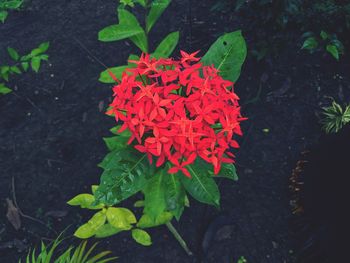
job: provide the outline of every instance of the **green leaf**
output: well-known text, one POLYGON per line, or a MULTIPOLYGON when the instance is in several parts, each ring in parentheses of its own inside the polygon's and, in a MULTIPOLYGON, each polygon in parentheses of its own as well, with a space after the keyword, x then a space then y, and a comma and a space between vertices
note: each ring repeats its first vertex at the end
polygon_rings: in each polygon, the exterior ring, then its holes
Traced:
POLYGON ((221 177, 233 180, 234 181, 238 181, 238 175, 237 175, 235 166, 231 163, 223 163, 221 167, 220 171, 218 175, 214 175, 214 177, 221 177))
MULTIPOLYGON (((127 66, 123 66, 113 67, 101 72, 99 80, 100 82, 108 84, 113 83, 115 83, 115 80, 112 78, 110 74, 114 75, 117 79, 121 79, 122 77, 123 72, 128 68, 132 68, 136 67, 136 65, 132 63, 128 63, 128 65, 127 66)), ((139 58, 138 56, 131 54, 128 58, 128 60, 138 60, 139 58)))
POLYGON ((0 69, 0 77, 7 81, 9 80, 10 67, 8 66, 1 66, 0 69))
POLYGON ((4 23, 8 15, 8 12, 4 10, 0 10, 0 20, 3 24, 4 23))
POLYGON ((165 211, 167 206, 165 198, 165 194, 166 190, 164 181, 166 176, 170 176, 168 175, 165 169, 161 169, 147 181, 147 184, 143 190, 145 197, 145 202, 144 213, 150 216, 154 220, 161 214, 165 211))
POLYGON ((321 36, 322 40, 325 40, 329 38, 329 34, 324 31, 321 31, 320 34, 320 38, 321 36))
POLYGON ((9 93, 13 91, 2 83, 0 83, 0 94, 4 95, 9 93))
POLYGON ((26 73, 27 70, 28 72, 29 64, 28 62, 22 62, 21 65, 23 69, 26 73))
POLYGON ((139 200, 134 203, 134 207, 138 208, 143 207, 144 207, 144 200, 139 200))
POLYGON ((10 56, 14 61, 18 61, 20 57, 17 51, 14 49, 10 47, 7 48, 8 53, 10 56))
POLYGON ((200 202, 212 205, 219 207, 220 199, 220 195, 219 190, 215 181, 208 171, 209 170, 207 165, 203 165, 203 162, 196 161, 196 162, 192 164, 187 166, 188 170, 190 173, 192 178, 188 178, 184 176, 179 176, 182 182, 186 189, 191 195, 193 197, 200 202))
POLYGON ((50 45, 50 44, 49 42, 45 42, 43 43, 42 43, 39 45, 38 50, 40 50, 40 53, 45 53, 48 49, 50 45))
POLYGON ((139 4, 143 7, 145 8, 147 4, 146 5, 146 0, 135 0, 135 2, 139 4))
POLYGON ((17 9, 22 5, 23 1, 24 0, 5 0, 7 1, 2 0, 1 2, 0 0, 0 9, 17 9))
POLYGON ((117 41, 120 40, 128 38, 134 36, 143 32, 143 28, 134 27, 127 25, 123 25, 119 24, 117 25, 111 25, 106 27, 100 31, 99 30, 98 36, 98 40, 105 42, 117 41))
POLYGON ((215 41, 200 61, 205 65, 213 65, 219 70, 219 74, 225 79, 235 82, 239 77, 243 63, 244 63, 247 53, 246 43, 240 31, 234 31, 236 32, 227 33, 220 37, 215 41))
POLYGON ((131 224, 135 224, 137 222, 135 216, 130 210, 125 208, 121 208, 109 207, 107 210, 107 219, 110 224, 114 227, 119 229, 128 230, 132 228, 131 224))
POLYGON ((85 224, 79 227, 74 234, 76 237, 84 239, 87 238, 92 237, 98 230, 106 221, 106 215, 104 211, 99 211, 101 212, 98 212, 85 224))
POLYGON ((133 229, 132 232, 132 236, 135 241, 140 244, 146 246, 150 246, 152 244, 150 235, 145 231, 140 229, 133 229))
POLYGON ((173 214, 169 212, 162 212, 157 218, 153 219, 148 215, 147 214, 143 214, 137 224, 137 227, 142 228, 150 228, 162 225, 172 220, 173 216, 173 214))
POLYGON ((133 0, 120 0, 120 3, 124 4, 126 6, 134 7, 134 3, 133 0))
POLYGON ((136 46, 140 48, 142 52, 148 53, 148 42, 147 37, 144 31, 140 25, 136 17, 131 13, 125 9, 119 9, 118 12, 118 16, 120 25, 126 26, 139 30, 143 31, 129 38, 136 46))
POLYGON ((326 50, 337 60, 339 60, 339 52, 336 46, 332 44, 330 44, 326 46, 326 50))
POLYGON ((12 73, 21 74, 22 73, 20 69, 16 66, 12 66, 11 65, 10 70, 12 73))
POLYGON ((317 48, 318 46, 318 42, 316 38, 314 37, 310 37, 306 39, 303 44, 301 49, 306 49, 311 51, 317 48))
POLYGON ((94 206, 93 203, 95 202, 95 198, 93 195, 89 194, 79 194, 66 203, 72 206, 79 206, 82 208, 90 209, 91 210, 96 210, 101 209, 105 206, 102 204, 101 204, 94 206))
POLYGON ((38 73, 39 69, 40 69, 41 59, 38 57, 33 57, 31 60, 31 66, 34 72, 38 73))
POLYGON ((161 58, 167 58, 171 55, 175 48, 178 43, 179 37, 179 32, 177 31, 171 33, 163 39, 152 55, 154 57, 158 59, 161 58))
POLYGON ((131 132, 128 130, 124 130, 123 132, 119 133, 118 130, 120 129, 121 125, 117 125, 119 126, 114 127, 112 133, 115 129, 116 132, 115 133, 117 136, 103 138, 103 139, 105 142, 107 147, 110 151, 119 150, 127 147, 128 145, 127 143, 131 135, 131 132))
POLYGON ((145 154, 142 154, 132 147, 128 147, 121 150, 115 150, 107 155, 99 165, 104 171, 101 177, 100 184, 95 193, 96 200, 107 205, 112 205, 116 204, 140 191, 146 183, 146 177, 153 174, 153 166, 150 165, 145 154))
POLYGON ((178 220, 179 220, 181 216, 184 209, 185 203, 185 190, 179 178, 179 174, 167 174, 164 178, 164 186, 166 190, 165 193, 165 197, 167 208, 167 210, 172 212, 176 218, 178 220))
POLYGON ((152 2, 150 11, 146 19, 146 32, 149 33, 155 23, 168 6, 170 4, 171 0, 153 0, 152 2))
POLYGON ((98 238, 103 238, 111 236, 123 231, 125 230, 123 229, 119 229, 114 227, 110 224, 107 223, 107 224, 102 225, 95 233, 95 237, 98 238))
POLYGON ((129 67, 127 66, 119 66, 117 67, 113 67, 106 70, 102 72, 101 73, 99 79, 100 82, 105 83, 115 83, 115 81, 111 76, 110 74, 114 75, 117 79, 121 79, 122 77, 122 73, 129 67))
POLYGON ((235 9, 236 13, 246 2, 246 0, 238 0, 236 2, 235 9))

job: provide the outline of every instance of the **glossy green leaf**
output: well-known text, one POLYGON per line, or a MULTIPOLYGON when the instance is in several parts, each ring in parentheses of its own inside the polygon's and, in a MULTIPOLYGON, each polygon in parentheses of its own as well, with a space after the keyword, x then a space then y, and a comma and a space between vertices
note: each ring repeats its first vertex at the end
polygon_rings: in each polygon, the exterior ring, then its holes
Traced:
POLYGON ((105 238, 116 234, 120 232, 125 231, 124 229, 119 229, 114 227, 110 224, 107 223, 107 224, 102 225, 95 233, 95 237, 98 238, 105 238))
POLYGON ((308 37, 304 42, 301 49, 306 49, 311 51, 317 48, 318 46, 318 42, 316 38, 314 37, 308 37))
POLYGON ((180 174, 180 178, 187 191, 189 192, 191 196, 200 202, 212 205, 219 207, 220 199, 220 193, 216 183, 212 176, 209 173, 207 167, 203 165, 197 161, 192 164, 187 166, 188 170, 190 173, 192 178, 188 178, 180 174))
POLYGON ((167 58, 171 55, 178 43, 179 39, 179 32, 177 31, 171 33, 163 39, 152 55, 154 57, 158 59, 161 58, 167 58))
POLYGON ((130 40, 138 47, 139 47, 142 52, 148 53, 148 42, 147 37, 144 31, 140 25, 136 17, 131 13, 125 9, 119 9, 118 12, 118 16, 120 25, 122 25, 141 30, 142 32, 130 37, 130 40))
POLYGON ((153 219, 155 219, 161 214, 165 211, 167 206, 165 198, 165 193, 167 189, 165 187, 165 176, 169 176, 165 169, 161 169, 147 181, 147 184, 143 190, 145 198, 145 202, 144 213, 148 215, 153 219))
POLYGON ((14 61, 18 61, 20 57, 17 51, 14 49, 10 47, 7 48, 8 53, 10 56, 14 61))
POLYGON ((219 74, 225 79, 236 82, 239 77, 243 63, 244 63, 247 53, 246 43, 240 31, 234 31, 236 32, 227 33, 217 39, 211 46, 207 52, 200 61, 205 65, 213 65, 219 70, 219 74))
POLYGON ((153 174, 153 166, 150 166, 145 154, 142 154, 132 147, 130 147, 120 150, 115 150, 107 155, 99 165, 104 171, 101 177, 100 185, 96 191, 95 196, 97 201, 109 205, 113 205, 133 195, 142 189, 146 183, 146 177, 153 174))
POLYGON ((336 46, 332 44, 330 44, 326 46, 326 48, 327 52, 328 52, 337 60, 339 60, 339 52, 336 46))
POLYGON ((152 244, 150 235, 145 231, 140 229, 133 229, 132 232, 132 236, 135 241, 142 245, 146 246, 150 246, 152 244))
POLYGON ((98 212, 85 224, 79 227, 74 234, 76 237, 84 239, 87 238, 92 237, 97 231, 106 221, 106 215, 104 211, 99 211, 101 212, 98 212))
POLYGON ((162 213, 154 219, 149 216, 150 215, 144 214, 142 216, 137 223, 137 227, 142 228, 150 228, 165 224, 173 219, 173 214, 169 212, 164 212, 162 213))
POLYGON ((108 26, 101 30, 98 34, 98 38, 100 41, 107 42, 115 41, 125 39, 134 36, 143 32, 143 28, 134 27, 127 25, 123 25, 117 24, 119 25, 112 25, 108 26))
POLYGON ((0 83, 0 94, 4 95, 9 93, 13 91, 2 83, 0 83))
POLYGON ((92 210, 96 210, 101 209, 105 206, 102 204, 101 204, 94 206, 93 203, 95 202, 95 198, 93 195, 89 194, 79 194, 66 203, 72 206, 79 206, 82 208, 86 208, 92 210))
POLYGON ((146 31, 149 32, 151 30, 155 23, 168 6, 170 4, 171 0, 153 0, 151 4, 151 8, 148 15, 147 14, 146 23, 146 31))
POLYGON ((37 57, 33 57, 31 60, 31 66, 33 70, 33 71, 37 73, 39 71, 41 63, 41 59, 37 57))
POLYGON ((118 229, 128 230, 132 228, 131 224, 135 224, 137 222, 135 217, 134 215, 129 209, 123 208, 121 208, 111 207, 107 209, 107 214, 106 212, 108 222, 114 227, 118 229))
POLYGON ((45 53, 48 49, 50 45, 50 43, 48 42, 43 42, 45 43, 41 43, 38 48, 40 51, 40 53, 45 53))
POLYGON ((176 218, 178 220, 179 220, 181 216, 184 209, 185 203, 185 190, 179 178, 179 174, 168 174, 164 177, 165 197, 167 208, 167 210, 172 212, 176 218))

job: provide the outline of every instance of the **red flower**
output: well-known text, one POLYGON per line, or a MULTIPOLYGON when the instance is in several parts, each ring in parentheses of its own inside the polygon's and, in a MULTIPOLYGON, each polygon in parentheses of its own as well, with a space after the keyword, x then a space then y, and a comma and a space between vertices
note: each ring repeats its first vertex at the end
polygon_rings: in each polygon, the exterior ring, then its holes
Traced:
POLYGON ((191 54, 181 51, 181 60, 167 59, 155 59, 146 54, 142 55, 139 61, 128 61, 137 64, 135 68, 128 69, 113 88, 114 98, 108 113, 114 115, 117 121, 124 121, 120 131, 127 129, 131 131, 130 143, 135 139, 139 142, 134 147, 139 151, 148 155, 150 163, 155 157, 157 168, 168 161, 173 165, 167 172, 172 173, 181 172, 187 176, 191 176, 187 168, 198 157, 213 165, 215 174, 219 172, 222 163, 233 162, 234 155, 229 151, 230 147, 239 148, 237 141, 232 138, 238 135, 242 135, 240 124, 245 119, 240 115, 239 99, 233 90, 233 83, 222 78, 214 67, 204 66, 199 62, 200 58, 196 57, 198 51, 191 54))

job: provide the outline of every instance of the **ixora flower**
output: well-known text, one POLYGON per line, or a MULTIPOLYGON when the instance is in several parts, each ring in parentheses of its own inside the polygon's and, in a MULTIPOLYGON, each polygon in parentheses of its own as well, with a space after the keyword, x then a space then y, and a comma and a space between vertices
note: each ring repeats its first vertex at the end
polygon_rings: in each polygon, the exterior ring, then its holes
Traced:
POLYGON ((219 74, 218 70, 211 66, 203 66, 196 52, 191 54, 181 51, 181 58, 177 60, 170 58, 156 59, 147 54, 142 54, 139 60, 129 60, 136 66, 125 71, 119 81, 111 72, 111 76, 118 82, 113 88, 114 98, 107 113, 114 116, 117 122, 122 121, 122 125, 118 132, 129 130, 131 135, 128 143, 133 145, 137 150, 147 155, 150 162, 155 158, 157 167, 161 166, 166 162, 170 162, 171 166, 167 173, 174 173, 181 172, 188 177, 192 177, 187 166, 193 163, 198 157, 213 165, 215 175, 219 173, 222 163, 234 163, 234 155, 228 150, 239 147, 234 135, 242 135, 240 124, 245 118, 241 116, 238 96, 234 92, 234 83, 223 79, 219 74))

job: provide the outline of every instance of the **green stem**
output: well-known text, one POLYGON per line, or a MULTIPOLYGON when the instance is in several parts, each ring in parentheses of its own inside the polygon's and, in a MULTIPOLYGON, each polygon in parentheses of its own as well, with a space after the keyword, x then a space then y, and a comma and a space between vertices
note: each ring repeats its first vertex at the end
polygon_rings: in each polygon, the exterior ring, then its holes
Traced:
POLYGON ((169 230, 173 235, 185 251, 189 256, 192 256, 193 254, 191 250, 188 247, 186 243, 182 238, 178 232, 175 228, 171 223, 170 220, 166 225, 169 230))

